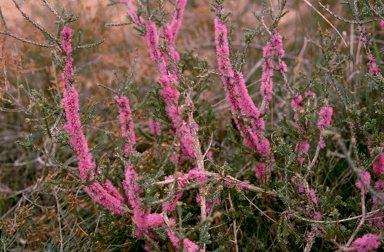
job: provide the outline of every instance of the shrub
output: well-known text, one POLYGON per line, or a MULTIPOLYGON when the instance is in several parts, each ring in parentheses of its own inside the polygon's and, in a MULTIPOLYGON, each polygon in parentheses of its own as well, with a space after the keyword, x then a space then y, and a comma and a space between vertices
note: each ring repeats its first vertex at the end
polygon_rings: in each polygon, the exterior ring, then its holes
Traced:
MULTIPOLYGON (((23 60, 6 63, 6 55, 2 53, 1 110, 6 118, 12 113, 25 113, 24 139, 16 142, 26 150, 19 150, 1 166, 19 166, 22 159, 33 184, 16 191, 1 185, 0 197, 8 199, 1 204, 0 239, 4 252, 12 249, 62 251, 266 251, 270 250, 369 251, 380 247, 384 228, 382 218, 384 161, 382 123, 384 102, 379 98, 384 85, 378 43, 373 29, 378 21, 384 31, 383 2, 343 1, 351 13, 340 16, 331 11, 331 7, 320 4, 327 18, 311 4, 304 0, 333 30, 319 24, 316 38, 306 38, 295 64, 287 60, 285 42, 290 34, 280 25, 287 13, 284 0, 275 6, 264 0, 253 14, 258 26, 244 29, 244 49, 237 51, 231 38, 236 32, 229 22, 232 17, 223 0, 212 0, 210 22, 215 54, 207 54, 211 58, 202 58, 190 48, 182 52, 177 42, 184 16, 196 4, 181 0, 174 2, 150 1, 110 0, 111 8, 127 8, 127 21, 104 25, 116 33, 124 29, 136 30, 148 52, 148 60, 142 61, 139 51, 119 45, 117 39, 111 35, 116 47, 124 49, 123 60, 131 64, 130 70, 122 73, 115 71, 112 83, 98 72, 108 68, 107 63, 84 74, 77 62, 86 62, 106 40, 92 42, 90 38, 82 38, 77 17, 64 8, 59 12, 45 0, 43 4, 55 17, 55 31, 33 20, 16 1, 12 0, 25 19, 42 34, 23 37, 13 32, 0 11, 3 27, 1 34, 38 48, 33 57, 50 51, 53 64, 47 76, 38 75, 34 82, 51 80, 50 74, 56 79, 45 89, 35 90, 26 77, 23 60), (260 59, 248 74, 243 73, 252 42, 257 39, 263 44, 260 59), (100 91, 94 98, 80 85, 93 74, 98 75, 100 91), (351 26, 349 40, 330 23, 330 17, 351 26), (228 113, 215 108, 224 101, 215 102, 215 91, 228 105, 228 113), (150 79, 144 87, 135 75, 141 72, 150 79), (258 82, 260 90, 256 100, 250 93, 258 82), (254 75, 261 78, 247 85, 254 75), (303 66, 305 50, 309 55, 303 66), (6 74, 10 67, 16 74, 6 74), (97 100, 102 100, 105 106, 98 105, 97 100), (366 32, 372 24, 372 33, 366 32), (359 36, 355 38, 355 25, 359 36)), ((112 54, 102 60, 113 61, 116 55, 112 54)), ((96 29, 86 35, 98 37, 96 29)), ((40 60, 49 68, 49 60, 40 60)), ((23 174, 13 174, 16 181, 23 174)))

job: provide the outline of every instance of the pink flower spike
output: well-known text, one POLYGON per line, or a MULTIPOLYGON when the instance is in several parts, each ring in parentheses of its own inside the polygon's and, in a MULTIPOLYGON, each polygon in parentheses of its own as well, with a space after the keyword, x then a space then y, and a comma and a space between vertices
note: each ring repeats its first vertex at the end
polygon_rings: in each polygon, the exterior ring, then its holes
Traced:
POLYGON ((226 25, 221 24, 219 19, 217 16, 214 21, 215 27, 215 38, 217 54, 223 56, 223 57, 218 56, 219 67, 222 73, 229 75, 233 74, 229 60, 227 60, 229 57, 229 47, 227 37, 227 30, 225 26, 226 25))
POLYGON ((157 48, 158 40, 158 36, 156 26, 154 22, 148 21, 147 26, 147 33, 145 36, 149 49, 150 47, 151 57, 152 61, 156 62, 155 61, 160 58, 160 52, 157 48))
POLYGON ((282 40, 282 36, 281 35, 277 33, 277 34, 271 36, 271 42, 275 51, 275 54, 279 57, 281 58, 284 57, 285 52, 283 48, 282 40))
POLYGON ((181 25, 185 7, 186 6, 187 0, 178 0, 177 3, 176 10, 174 14, 173 18, 169 26, 168 25, 170 34, 169 43, 174 43, 176 37, 181 25))
POLYGON ((371 250, 376 249, 379 247, 380 243, 380 237, 375 234, 367 234, 360 238, 357 239, 351 244, 356 248, 357 252, 367 252, 371 250))
MULTIPOLYGON (((261 116, 252 99, 249 95, 242 73, 233 71, 229 58, 230 57, 228 44, 227 31, 226 27, 217 16, 214 21, 215 27, 215 37, 216 49, 218 56, 218 60, 220 72, 227 76, 222 76, 222 80, 224 84, 224 89, 227 95, 227 99, 231 109, 235 123, 240 132, 246 146, 247 146, 253 151, 257 151, 263 156, 268 156, 270 149, 269 140, 263 136, 265 127, 264 119, 259 117, 261 116)), ((273 89, 272 91, 273 84, 272 80, 273 72, 273 62, 269 59, 265 59, 263 65, 262 83, 260 89, 263 97, 265 97, 266 105, 272 99, 273 89)), ((265 55, 269 54, 271 56, 272 51, 274 48, 271 43, 268 43, 265 48, 264 53, 265 55)))
MULTIPOLYGON (((64 86, 64 97, 63 101, 67 122, 64 128, 70 136, 70 140, 75 150, 79 160, 78 163, 80 175, 82 182, 86 182, 88 177, 88 173, 90 170, 89 179, 92 180, 95 175, 93 171, 96 164, 92 161, 93 157, 89 151, 88 144, 83 133, 82 128, 79 111, 78 94, 73 84, 68 83, 67 79, 70 80, 73 78, 73 58, 69 55, 72 51, 71 46, 71 29, 65 26, 62 32, 63 40, 63 45, 67 59, 64 71, 66 71, 62 75, 64 86)), ((118 214, 123 214, 122 205, 124 200, 123 198, 109 180, 107 180, 105 185, 101 185, 98 183, 94 183, 86 187, 85 190, 94 200, 108 209, 113 211, 118 214)))
POLYGON ((71 38, 72 30, 68 27, 64 27, 64 28, 61 33, 62 37, 63 35, 63 40, 62 45, 65 51, 65 53, 70 54, 72 51, 71 42, 71 38))
POLYGON ((126 140, 125 149, 125 156, 128 157, 131 153, 135 151, 134 144, 135 146, 136 141, 135 134, 133 128, 133 124, 130 106, 129 105, 129 101, 127 97, 125 97, 125 96, 121 98, 117 95, 115 97, 119 108, 120 118, 122 133, 126 140))
POLYGON ((149 124, 150 130, 153 134, 158 135, 162 134, 161 133, 160 128, 160 122, 159 122, 154 119, 150 118, 149 120, 149 124))

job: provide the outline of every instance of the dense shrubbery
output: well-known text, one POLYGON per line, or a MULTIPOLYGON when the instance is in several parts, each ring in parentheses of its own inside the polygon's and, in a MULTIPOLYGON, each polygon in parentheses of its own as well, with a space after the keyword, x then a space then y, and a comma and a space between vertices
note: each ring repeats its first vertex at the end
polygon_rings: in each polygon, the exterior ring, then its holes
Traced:
MULTIPOLYGON (((239 27, 231 25, 230 5, 220 0, 212 1, 204 26, 208 24, 214 53, 193 50, 206 46, 203 37, 182 33, 183 17, 193 10, 208 12, 210 7, 202 8, 197 1, 150 1, 110 0, 108 12, 123 8, 129 12, 124 22, 105 24, 111 20, 103 19, 98 29, 91 29, 65 7, 60 11, 44 0, 42 5, 55 16, 56 23, 36 22, 13 0, 16 7, 39 34, 23 32, 24 36, 16 34, 2 14, 1 34, 28 44, 22 51, 39 63, 46 72, 27 77, 26 71, 36 71, 36 66, 25 64, 22 58, 10 61, 5 51, 1 49, 1 104, 2 118, 23 128, 8 142, 17 142, 18 146, 4 144, 1 154, 0 215, 0 246, 2 251, 24 250, 37 251, 208 251, 368 251, 381 248, 384 226, 383 220, 384 184, 383 123, 384 103, 380 96, 384 88, 384 80, 381 69, 383 50, 378 47, 378 38, 384 30, 384 4, 380 1, 360 0, 343 2, 345 11, 341 17, 332 12, 332 7, 321 5, 322 13, 306 0, 305 4, 315 10, 321 19, 316 35, 305 37, 301 48, 295 50, 296 45, 286 45, 293 33, 282 23, 288 12, 285 1, 262 1, 244 29, 242 50, 236 50, 236 43, 231 38, 239 36, 239 27), (100 83, 94 97, 87 87, 94 75, 100 83), (184 47, 178 44, 179 34, 198 43, 184 47), (113 43, 103 47, 104 39, 94 43, 92 39, 104 36, 113 43), (341 22, 342 34, 331 24, 332 20, 341 22), (147 53, 132 46, 131 42, 146 48, 147 53), (26 167, 13 173, 6 167, 26 167), (255 84, 260 85, 256 97, 249 94, 255 90, 255 84), (129 36, 117 36, 126 30, 130 30, 129 36), (253 47, 262 49, 262 53, 253 53, 253 47), (245 65, 256 56, 251 68, 245 65), (95 61, 99 64, 87 69, 95 61), (85 28, 85 37, 80 31, 85 28)), ((5 123, 3 135, 13 132, 5 123)))

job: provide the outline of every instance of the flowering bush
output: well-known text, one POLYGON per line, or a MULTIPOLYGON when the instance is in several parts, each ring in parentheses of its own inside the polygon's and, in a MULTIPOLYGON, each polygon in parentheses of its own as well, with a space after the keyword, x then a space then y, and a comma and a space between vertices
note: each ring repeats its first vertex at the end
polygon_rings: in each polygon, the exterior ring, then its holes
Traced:
POLYGON ((18 153, 13 165, 19 165, 21 158, 32 169, 30 158, 34 155, 43 168, 35 167, 39 178, 27 188, 15 192, 5 185, 0 188, 10 203, 1 204, 0 241, 4 251, 16 249, 60 251, 286 251, 370 251, 381 247, 383 236, 384 169, 383 100, 379 97, 384 86, 377 36, 384 32, 384 5, 379 1, 346 1, 350 14, 337 15, 327 6, 320 5, 326 16, 306 0, 303 1, 328 23, 331 17, 351 26, 349 42, 331 23, 332 31, 319 24, 317 36, 306 39, 295 63, 289 62, 285 42, 290 34, 281 24, 288 13, 285 0, 276 5, 264 0, 253 14, 258 26, 244 29, 244 47, 242 51, 234 49, 230 12, 223 0, 212 0, 210 22, 215 57, 206 59, 191 51, 180 51, 177 42, 184 24, 183 18, 197 3, 180 0, 173 2, 153 1, 110 0, 111 9, 117 6, 127 11, 127 21, 105 25, 117 33, 123 30, 135 30, 134 36, 141 36, 153 73, 149 74, 151 88, 140 94, 141 82, 133 77, 143 69, 137 63, 142 54, 124 58, 132 67, 123 78, 115 71, 113 82, 101 81, 102 99, 108 110, 103 116, 96 100, 81 89, 82 71, 77 65, 84 50, 93 50, 106 41, 84 44, 80 31, 76 34, 78 18, 64 8, 59 12, 46 0, 42 3, 55 17, 56 32, 33 20, 16 1, 12 0, 24 18, 43 34, 43 38, 23 37, 14 33, 1 12, 2 27, 1 34, 50 52, 56 79, 47 90, 37 90, 25 79, 19 83, 19 71, 15 77, 7 75, 8 64, 2 60, 1 112, 26 114, 27 135, 16 142, 26 150, 23 154, 18 153), (251 45, 257 38, 261 45, 260 60, 249 75, 244 69, 251 45), (307 66, 301 66, 306 49, 319 52, 321 56, 307 59, 307 66), (228 103, 228 112, 220 112, 214 108, 221 102, 228 103), (212 96, 216 91, 226 99, 215 104, 212 96), (255 98, 249 91, 259 82, 259 95, 255 98), (373 30, 379 21, 382 29, 377 35, 373 30), (254 73, 259 79, 251 84, 247 84, 254 73), (348 46, 351 55, 344 53, 348 46))

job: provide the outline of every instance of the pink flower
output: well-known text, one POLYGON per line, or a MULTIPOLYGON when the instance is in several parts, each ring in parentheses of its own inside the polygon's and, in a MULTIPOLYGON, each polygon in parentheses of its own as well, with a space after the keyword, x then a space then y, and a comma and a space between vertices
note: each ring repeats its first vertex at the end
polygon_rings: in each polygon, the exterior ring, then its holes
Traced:
POLYGON ((182 194, 182 192, 178 192, 174 198, 172 202, 164 202, 162 206, 162 210, 167 212, 169 214, 175 210, 178 200, 181 198, 182 194))
POLYGON ((298 95, 296 98, 291 100, 291 105, 294 111, 297 111, 298 110, 302 112, 304 111, 304 108, 302 107, 303 99, 301 95, 298 95))
POLYGON ((188 157, 192 159, 194 159, 195 155, 194 157, 193 140, 194 142, 193 138, 191 134, 191 130, 189 126, 190 125, 184 124, 180 127, 179 132, 179 137, 182 145, 181 146, 182 152, 188 157))
POLYGON ((285 51, 284 53, 282 41, 282 37, 281 35, 277 33, 277 34, 271 36, 271 42, 274 47, 275 52, 278 57, 284 57, 285 51))
MULTIPOLYGON (((62 77, 64 85, 64 97, 63 101, 67 122, 64 128, 70 136, 70 140, 76 152, 79 162, 78 161, 80 175, 82 182, 87 182, 88 174, 89 171, 89 179, 92 180, 95 175, 93 171, 95 167, 95 163, 92 161, 93 157, 89 151, 88 145, 83 132, 79 112, 78 94, 73 84, 67 82, 67 78, 72 80, 73 70, 73 58, 69 56, 72 51, 70 42, 71 38, 71 29, 65 26, 62 32, 64 52, 68 58, 65 67, 62 77)), ((94 183, 86 187, 85 190, 94 200, 108 209, 113 211, 118 214, 123 214, 122 206, 123 202, 123 198, 119 194, 117 190, 108 179, 104 187, 98 183, 94 183)))
POLYGON ((372 75, 375 75, 381 72, 381 70, 378 65, 377 65, 370 67, 370 71, 372 75))
POLYGON ((170 43, 174 43, 176 37, 179 29, 180 29, 181 24, 184 11, 187 1, 188 0, 179 0, 178 2, 177 0, 177 5, 175 9, 175 14, 174 12, 173 18, 169 26, 167 23, 165 30, 164 28, 164 36, 168 41, 170 43))
POLYGON ((309 97, 310 96, 314 96, 315 94, 311 91, 307 91, 309 92, 305 92, 305 96, 309 97))
POLYGON ((63 37, 62 45, 64 49, 65 53, 71 54, 70 53, 72 52, 71 41, 71 36, 72 30, 68 27, 64 27, 64 28, 61 33, 63 37))
POLYGON ((259 178, 261 178, 265 172, 266 167, 265 164, 261 163, 261 164, 256 165, 254 169, 256 173, 256 177, 259 178))
POLYGON ((132 118, 131 111, 128 98, 124 96, 121 99, 117 94, 115 97, 119 108, 121 128, 122 130, 122 134, 125 138, 126 139, 125 150, 125 156, 128 157, 131 153, 135 151, 134 144, 135 146, 136 140, 135 135, 133 127, 133 123, 132 118))
POLYGON ((272 78, 274 74, 273 71, 273 65, 271 59, 266 59, 263 64, 262 69, 262 80, 260 90, 263 97, 265 96, 267 100, 268 101, 270 101, 272 99, 273 87, 273 82, 272 78))
POLYGON ((160 83, 163 84, 163 89, 160 91, 163 97, 166 104, 177 104, 180 94, 176 87, 172 83, 171 76, 169 76, 163 75, 159 80, 160 83))
POLYGON ((320 116, 328 118, 332 116, 333 111, 332 107, 327 107, 329 108, 322 108, 319 114, 320 114, 320 116))
POLYGON ((199 170, 197 167, 193 169, 188 172, 188 177, 191 181, 192 180, 194 179, 197 183, 201 183, 208 179, 205 174, 204 172, 199 171, 199 170))
POLYGON ((138 207, 142 204, 141 199, 138 195, 140 193, 144 191, 139 187, 137 182, 138 178, 138 176, 133 165, 131 165, 125 167, 125 180, 122 182, 125 193, 128 198, 128 202, 133 208, 138 207))
POLYGON ((372 216, 374 218, 369 219, 368 221, 371 227, 372 226, 376 226, 378 229, 383 230, 384 230, 383 219, 384 214, 381 210, 380 212, 372 216))
POLYGON ((185 249, 189 252, 196 252, 198 249, 200 247, 188 239, 186 238, 183 240, 184 248, 185 249))
POLYGON ((310 146, 308 142, 306 141, 300 143, 300 148, 299 146, 300 151, 304 153, 308 153, 309 148, 310 146))
POLYGON ((244 192, 248 193, 248 190, 244 189, 244 185, 249 184, 251 183, 247 180, 243 180, 245 181, 241 182, 238 184, 237 185, 239 189, 239 190, 246 191, 244 192))
POLYGON ((273 45, 272 47, 271 43, 267 43, 265 47, 263 49, 263 57, 273 57, 273 45))
POLYGON ((325 146, 325 142, 324 141, 320 141, 319 143, 319 147, 322 148, 326 147, 325 146))
POLYGON ((383 190, 384 188, 384 182, 380 181, 378 181, 376 182, 374 188, 375 186, 375 189, 379 191, 379 190, 383 190))
MULTIPOLYGON (((217 16, 214 21, 215 27, 215 37, 216 49, 218 56, 218 60, 220 72, 225 75, 222 79, 227 96, 227 99, 231 109, 235 123, 241 134, 244 140, 245 145, 249 147, 253 151, 258 151, 261 155, 266 156, 269 154, 270 150, 269 141, 264 136, 264 120, 260 118, 260 114, 254 103, 249 95, 242 73, 233 71, 229 58, 230 58, 229 51, 226 26, 220 22, 220 20, 217 16)), ((262 95, 265 97, 267 103, 272 97, 272 87, 273 65, 271 60, 265 59, 263 66, 263 70, 261 90, 262 95)), ((265 54, 270 54, 272 49, 272 44, 268 44, 264 50, 265 54)))
POLYGON ((117 187, 114 187, 110 181, 111 180, 106 180, 106 183, 104 185, 105 190, 112 196, 119 200, 119 201, 124 202, 125 200, 120 194, 116 188, 117 187))
POLYGON ((316 195, 314 189, 310 189, 309 194, 309 195, 311 199, 314 204, 317 204, 317 200, 316 195))
MULTIPOLYGON (((183 241, 183 243, 184 249, 188 252, 197 252, 199 247, 188 239, 189 238, 185 238, 183 241)), ((180 246, 179 241, 179 237, 178 239, 168 227, 165 231, 170 239, 171 242, 178 250, 180 246)), ((174 222, 173 218, 170 218, 170 221, 174 227, 175 224, 175 220, 174 222)))
MULTIPOLYGON (((150 51, 150 55, 153 62, 157 62, 162 76, 158 80, 162 86, 161 93, 167 106, 168 112, 175 128, 170 130, 174 135, 181 119, 180 116, 180 109, 178 106, 178 101, 180 94, 176 87, 179 83, 175 71, 168 69, 167 65, 173 64, 166 54, 157 49, 158 42, 158 36, 156 24, 149 20, 146 25, 147 31, 144 37, 148 45, 150 51)), ((163 34, 169 49, 169 52, 176 62, 180 59, 179 53, 174 48, 172 44, 175 40, 176 36, 181 25, 182 18, 187 0, 178 0, 173 18, 170 24, 165 24, 163 34)), ((194 159, 190 130, 188 125, 185 125, 180 132, 179 137, 182 144, 181 148, 184 156, 194 159)), ((137 10, 130 0, 123 0, 129 7, 128 13, 137 23, 144 24, 144 19, 137 17, 137 10)), ((154 134, 158 135, 160 134, 159 123, 150 121, 150 129, 154 134)))
MULTIPOLYGON (((366 171, 359 174, 363 175, 362 176, 365 182, 366 182, 369 186, 371 177, 369 173, 369 172, 366 171)), ((369 192, 367 191, 369 190, 365 189, 363 183, 359 180, 357 180, 356 185, 360 190, 363 190, 364 189, 364 192, 365 194, 369 192)))
POLYGON ((315 212, 314 216, 312 217, 316 220, 321 220, 322 217, 320 213, 319 212, 315 212))
POLYGON ((109 210, 113 210, 116 214, 122 215, 123 213, 122 207, 122 202, 118 199, 109 194, 99 183, 93 183, 92 185, 85 187, 85 191, 97 202, 102 205, 109 210))
POLYGON ((259 137, 259 141, 257 143, 257 149, 260 153, 261 155, 266 156, 269 154, 270 150, 270 144, 267 138, 263 137, 261 141, 259 137))
POLYGON ((297 159, 301 162, 299 163, 303 163, 305 160, 305 158, 304 157, 300 157, 300 155, 297 159))
POLYGON ((136 224, 139 229, 148 229, 149 227, 149 213, 142 210, 138 206, 134 208, 134 219, 136 224))
POLYGON ((374 75, 375 75, 381 72, 381 70, 377 64, 375 58, 373 56, 368 59, 370 61, 367 64, 369 65, 370 69, 369 69, 371 74, 374 75))
POLYGON ((281 71, 285 73, 286 73, 288 69, 287 70, 287 66, 285 62, 283 60, 280 65, 278 65, 276 69, 277 71, 281 71))
POLYGON ((150 214, 149 217, 149 225, 152 227, 156 227, 164 225, 164 221, 162 216, 161 214, 153 213, 155 214, 150 214))
POLYGON ((226 59, 229 59, 229 48, 227 38, 227 30, 224 24, 221 24, 219 19, 217 16, 214 21, 215 29, 215 38, 217 54, 224 56, 222 57, 217 57, 219 64, 220 71, 224 74, 229 75, 233 75, 233 71, 232 71, 230 62, 226 59))
POLYGON ((306 141, 303 142, 299 143, 301 144, 296 144, 296 146, 295 150, 296 152, 299 147, 299 149, 301 153, 302 154, 297 157, 297 158, 302 164, 305 160, 305 158, 301 155, 306 154, 307 154, 310 146, 308 142, 306 141))
POLYGON ((158 135, 160 135, 161 134, 160 129, 160 122, 159 122, 154 119, 150 118, 149 120, 149 124, 150 130, 153 134, 158 135))
POLYGON ((158 36, 156 26, 154 22, 148 21, 147 26, 147 32, 145 36, 149 49, 150 47, 151 58, 154 62, 158 59, 160 59, 160 52, 157 48, 158 40, 158 36))
POLYGON ((376 174, 377 176, 381 177, 382 173, 384 173, 384 153, 381 153, 376 161, 373 165, 373 170, 376 174))
POLYGON ((304 192, 304 186, 301 184, 296 184, 297 187, 299 192, 302 193, 304 192))
POLYGON ((228 188, 231 186, 231 180, 227 179, 225 179, 224 182, 224 186, 228 188))
MULTIPOLYGON (((198 251, 199 246, 198 246, 191 241, 187 238, 186 237, 183 241, 183 245, 185 250, 188 252, 194 252, 198 251)), ((173 245, 177 248, 179 248, 180 247, 179 240, 176 236, 172 234, 172 232, 168 229, 166 229, 166 231, 173 245)))
POLYGON ((322 126, 328 128, 330 126, 331 118, 331 117, 333 113, 333 108, 331 107, 323 107, 320 111, 319 115, 322 117, 318 122, 318 127, 320 128, 322 126))
POLYGON ((262 178, 265 172, 266 167, 265 164, 261 164, 263 163, 256 165, 254 168, 256 175, 256 176, 259 180, 261 184, 263 184, 263 180, 262 178))
POLYGON ((380 240, 378 236, 375 234, 367 234, 360 238, 356 239, 352 244, 356 249, 359 252, 367 252, 371 250, 376 249, 378 248, 380 244, 380 240))
POLYGON ((65 87, 67 87, 67 78, 70 82, 72 80, 73 76, 73 61, 74 61, 72 57, 69 57, 66 62, 65 67, 65 71, 66 77, 63 72, 63 79, 65 79, 65 87))

